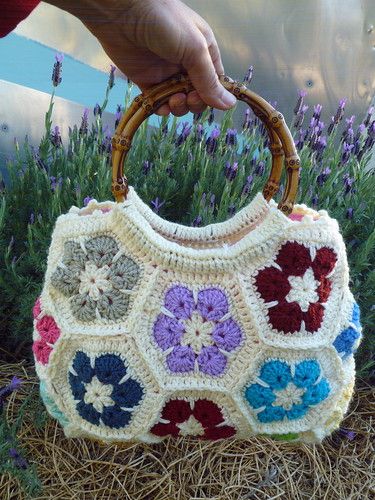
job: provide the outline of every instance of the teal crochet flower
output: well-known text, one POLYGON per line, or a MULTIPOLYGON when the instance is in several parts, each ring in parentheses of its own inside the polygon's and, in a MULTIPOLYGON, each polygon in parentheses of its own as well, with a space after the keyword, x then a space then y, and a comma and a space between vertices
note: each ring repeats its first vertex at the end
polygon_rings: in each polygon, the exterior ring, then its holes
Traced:
POLYGON ((45 382, 40 381, 40 394, 43 402, 49 414, 59 422, 64 428, 69 422, 65 415, 59 410, 56 404, 49 394, 47 390, 45 382))
POLYGON ((293 376, 291 366, 287 362, 276 359, 268 361, 261 367, 258 379, 260 383, 253 383, 245 389, 245 396, 250 406, 256 410, 257 419, 264 424, 285 419, 293 420, 302 418, 308 411, 311 406, 315 406, 327 398, 330 392, 330 386, 326 378, 321 377, 321 369, 319 363, 312 359, 302 361, 296 364, 293 376))

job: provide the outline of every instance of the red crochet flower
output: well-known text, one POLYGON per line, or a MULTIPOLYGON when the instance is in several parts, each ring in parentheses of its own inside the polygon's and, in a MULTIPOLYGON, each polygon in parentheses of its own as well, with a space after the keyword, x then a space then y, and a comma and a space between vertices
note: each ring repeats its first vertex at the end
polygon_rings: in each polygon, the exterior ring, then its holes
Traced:
MULTIPOLYGON (((36 321, 36 329, 41 337, 33 343, 32 349, 36 359, 40 363, 44 365, 48 363, 49 357, 52 350, 52 345, 56 342, 60 335, 60 330, 52 316, 45 315, 36 321)), ((40 298, 38 298, 33 309, 33 315, 35 319, 38 318, 41 312, 41 305, 40 298)))
POLYGON ((324 304, 328 299, 332 286, 331 282, 327 277, 334 269, 337 259, 335 252, 327 246, 317 249, 313 260, 309 248, 296 242, 287 242, 281 248, 275 261, 277 266, 271 266, 259 271, 255 279, 257 289, 266 303, 270 303, 268 311, 269 321, 274 328, 283 333, 294 333, 301 330, 303 322, 307 331, 312 333, 317 331, 320 327, 324 316, 324 304))
POLYGON ((162 436, 171 435, 175 437, 179 435, 199 437, 201 439, 209 439, 214 440, 231 437, 237 432, 233 427, 226 425, 221 425, 224 421, 222 413, 219 407, 211 401, 204 399, 199 399, 194 402, 193 410, 187 401, 175 399, 167 402, 162 411, 162 417, 163 421, 155 425, 150 431, 157 436, 162 436))

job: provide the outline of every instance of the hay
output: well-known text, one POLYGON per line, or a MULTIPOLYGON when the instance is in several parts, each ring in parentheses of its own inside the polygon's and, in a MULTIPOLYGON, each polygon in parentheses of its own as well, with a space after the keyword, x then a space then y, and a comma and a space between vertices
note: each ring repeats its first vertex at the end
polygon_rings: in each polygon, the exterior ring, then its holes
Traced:
MULTIPOLYGON (((350 440, 339 432, 324 441, 324 445, 311 446, 277 442, 262 438, 245 441, 198 442, 172 439, 157 445, 106 446, 86 440, 69 440, 65 438, 59 425, 50 418, 43 429, 39 429, 27 416, 18 435, 22 445, 27 452, 26 458, 35 465, 44 489, 37 499, 91 500, 95 499, 168 500, 189 500, 308 499, 327 499, 350 500, 374 498, 375 490, 374 417, 375 413, 374 400, 375 390, 363 382, 357 384, 357 389, 348 415, 343 424, 345 428, 356 432, 355 438, 350 440)), ((8 421, 13 422, 18 413, 20 405, 36 386, 37 380, 32 369, 22 364, 4 364, 0 366, 0 384, 5 385, 14 374, 25 380, 20 389, 10 397, 6 410, 8 421)), ((6 473, 0 479, 0 498, 6 500, 25 499, 17 480, 6 473)))

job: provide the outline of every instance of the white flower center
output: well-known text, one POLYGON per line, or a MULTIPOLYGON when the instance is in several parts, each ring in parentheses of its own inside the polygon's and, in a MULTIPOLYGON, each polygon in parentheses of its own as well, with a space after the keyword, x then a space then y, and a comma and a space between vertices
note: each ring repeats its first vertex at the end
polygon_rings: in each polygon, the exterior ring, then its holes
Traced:
POLYGON ((308 268, 305 273, 302 277, 296 276, 290 276, 288 279, 291 286, 291 290, 286 297, 287 302, 297 302, 303 312, 308 312, 309 304, 317 302, 319 298, 316 291, 319 285, 319 282, 315 280, 312 268, 308 268))
POLYGON ((189 436, 187 435, 196 436, 200 436, 204 434, 204 429, 201 423, 192 415, 191 415, 187 421, 177 424, 176 423, 177 426, 180 430, 180 434, 184 436, 189 436))
POLYGON ((184 325, 185 331, 182 341, 182 345, 190 345, 194 352, 198 354, 203 346, 212 345, 213 343, 211 334, 212 334, 214 323, 210 321, 204 321, 200 314, 194 311, 191 318, 185 321, 184 325))
POLYGON ((102 384, 95 375, 90 382, 83 385, 85 385, 86 392, 84 396, 84 403, 88 404, 92 403, 95 410, 101 413, 104 407, 113 406, 114 402, 110 396, 111 396, 114 387, 110 384, 102 384))
POLYGON ((79 279, 80 279, 80 284, 79 293, 84 294, 88 293, 91 298, 95 300, 99 299, 101 291, 103 292, 108 290, 111 288, 111 284, 108 278, 109 270, 110 270, 107 264, 102 267, 98 268, 93 262, 87 262, 85 266, 85 270, 81 272, 79 279))
POLYGON ((273 406, 282 406, 285 410, 289 410, 292 408, 293 404, 297 404, 301 403, 301 397, 304 393, 306 389, 299 388, 292 383, 289 383, 285 389, 275 392, 276 398, 277 399, 273 402, 273 406))

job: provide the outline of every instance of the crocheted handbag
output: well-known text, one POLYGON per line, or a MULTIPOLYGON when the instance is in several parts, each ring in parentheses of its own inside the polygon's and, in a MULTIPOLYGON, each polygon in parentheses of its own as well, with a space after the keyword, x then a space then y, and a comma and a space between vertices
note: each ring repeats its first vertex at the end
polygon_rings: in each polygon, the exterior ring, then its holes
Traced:
POLYGON ((136 97, 119 124, 113 139, 113 192, 116 202, 91 200, 86 208, 72 207, 68 213, 58 217, 53 231, 43 289, 33 309, 34 322, 33 349, 42 398, 50 414, 60 422, 67 437, 85 436, 107 442, 136 441, 156 442, 169 435, 196 436, 202 439, 247 438, 256 433, 289 440, 318 441, 338 427, 348 407, 355 380, 354 353, 361 336, 358 307, 349 289, 349 273, 344 243, 337 222, 323 210, 317 212, 303 205, 294 205, 298 184, 300 162, 290 133, 281 114, 259 96, 227 76, 220 76, 221 83, 240 100, 246 102, 263 122, 269 134, 273 168, 264 190, 228 221, 201 227, 188 227, 163 220, 142 201, 123 175, 123 162, 138 126, 173 94, 194 90, 188 76, 180 74, 167 80, 136 97), (286 187, 278 206, 271 198, 279 186, 283 163, 286 170, 286 187))

